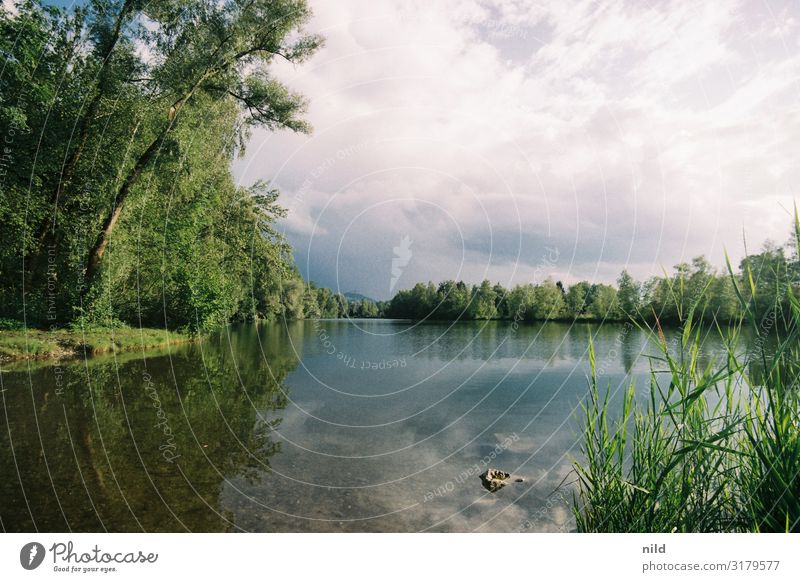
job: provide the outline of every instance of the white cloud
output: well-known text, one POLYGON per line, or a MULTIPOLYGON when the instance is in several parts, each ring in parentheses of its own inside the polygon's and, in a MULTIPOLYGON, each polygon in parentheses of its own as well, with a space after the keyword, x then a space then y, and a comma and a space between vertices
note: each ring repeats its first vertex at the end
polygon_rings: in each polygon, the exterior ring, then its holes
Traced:
POLYGON ((17 15, 18 11, 14 0, 3 0, 2 4, 2 8, 7 11, 12 15, 17 15))
POLYGON ((789 220, 781 206, 791 205, 800 169, 794 151, 800 132, 797 97, 800 63, 792 36, 797 27, 798 9, 791 4, 769 10, 743 2, 540 2, 516 0, 358 2, 314 3, 316 15, 310 28, 327 36, 327 47, 302 67, 280 66, 276 73, 311 99, 309 116, 317 131, 311 137, 256 132, 246 159, 236 167, 243 182, 267 177, 279 186, 293 215, 285 225, 299 257, 311 257, 301 268, 322 283, 332 285, 337 275, 335 256, 338 251, 340 285, 385 297, 393 246, 406 234, 415 241, 415 253, 399 285, 454 276, 522 281, 532 277, 545 245, 559 247, 561 260, 552 273, 569 281, 581 278, 611 279, 626 265, 641 278, 701 252, 720 265, 723 246, 738 252, 742 225, 753 225, 751 248, 767 238, 784 240, 789 220))

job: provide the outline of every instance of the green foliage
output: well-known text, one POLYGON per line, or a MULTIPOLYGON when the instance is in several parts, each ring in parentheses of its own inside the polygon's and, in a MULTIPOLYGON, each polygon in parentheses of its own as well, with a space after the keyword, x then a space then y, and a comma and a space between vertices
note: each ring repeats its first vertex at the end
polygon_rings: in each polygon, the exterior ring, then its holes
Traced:
POLYGON ((566 304, 566 309, 577 318, 585 315, 587 311, 588 300, 590 299, 591 284, 586 281, 582 281, 570 286, 567 292, 565 300, 566 304))
POLYGON ((591 286, 590 295, 590 301, 587 311, 593 319, 602 321, 607 320, 617 320, 621 316, 617 298, 617 290, 608 285, 599 284, 591 286))
POLYGON ((103 327, 91 324, 83 325, 75 323, 72 330, 61 329, 50 331, 27 329, 19 329, 11 331, 0 331, 0 359, 21 360, 43 358, 83 358, 87 355, 92 355, 111 352, 116 353, 170 345, 186 342, 191 338, 186 335, 161 329, 133 328, 120 325, 113 328, 103 327))
POLYGON ((530 314, 530 319, 541 320, 559 319, 565 316, 565 305, 563 293, 557 285, 551 279, 547 279, 541 284, 534 286, 532 293, 533 303, 526 308, 526 313, 530 314))
MULTIPOLYGON (((695 307, 686 312, 678 347, 668 345, 660 331, 656 340, 661 349, 652 368, 649 393, 642 408, 631 384, 617 416, 609 411, 609 393, 600 398, 593 348, 590 343, 591 385, 589 398, 583 409, 582 459, 575 462, 579 490, 573 508, 578 530, 598 532, 726 532, 735 531, 800 532, 800 306, 791 284, 783 287, 782 295, 775 295, 774 265, 769 269, 764 290, 748 275, 749 289, 746 293, 732 270, 728 273, 740 306, 739 324, 719 330, 728 349, 725 361, 700 365, 702 331, 695 325, 695 307), (746 322, 751 326, 754 340, 750 349, 743 350, 740 331, 746 322), (743 317, 763 309, 762 318, 743 317)), ((690 274, 685 288, 709 289, 708 280, 693 282, 690 274)), ((690 300, 696 307, 706 304, 702 293, 690 300)), ((779 254, 769 251, 769 260, 781 264, 779 254)), ((694 264, 694 274, 706 271, 701 264, 694 264)), ((796 244, 800 247, 800 230, 795 223, 796 244)))
POLYGON ((617 297, 619 310, 625 315, 629 317, 636 318, 640 316, 641 304, 641 285, 633 279, 627 271, 623 270, 617 281, 617 285, 618 293, 617 297))
POLYGON ((24 322, 18 320, 6 318, 0 318, 0 330, 21 330, 25 328, 24 322))
POLYGON ((320 37, 302 32, 311 12, 303 0, 191 1, 93 0, 78 8, 65 10, 31 1, 17 2, 17 13, 0 11, 0 46, 6 58, 0 80, 0 129, 8 147, 2 161, 0 211, 0 316, 40 326, 66 326, 78 318, 81 325, 117 326, 121 322, 205 331, 233 319, 316 316, 316 297, 302 303, 303 284, 292 267, 291 250, 273 225, 286 212, 277 205, 278 192, 261 183, 247 190, 236 185, 229 169, 233 157, 241 152, 249 127, 309 131, 303 117, 306 101, 270 75, 274 59, 302 62, 320 45, 320 37))
POLYGON ((348 317, 357 318, 376 318, 380 316, 380 310, 378 306, 375 302, 367 300, 357 300, 349 303, 347 312, 348 317))
POLYGON ((601 398, 594 363, 594 352, 590 346, 590 361, 592 365, 591 386, 588 403, 584 405, 584 430, 581 441, 582 461, 574 463, 578 478, 578 498, 573 506, 578 531, 635 532, 657 532, 732 531, 740 527, 735 501, 732 496, 733 482, 731 471, 737 461, 725 452, 732 445, 740 418, 734 411, 724 409, 733 402, 724 400, 725 390, 732 390, 735 367, 727 365, 715 370, 698 366, 699 343, 697 334, 685 334, 677 356, 662 342, 662 355, 655 360, 669 380, 662 380, 656 369, 651 374, 650 389, 644 408, 639 408, 633 383, 626 391, 621 408, 613 414, 609 410, 609 392, 601 398))
POLYGON ((717 273, 704 256, 675 266, 672 274, 652 278, 642 283, 635 280, 627 271, 623 271, 617 281, 617 287, 580 281, 566 288, 561 283, 548 279, 538 284, 523 284, 507 289, 498 283, 492 286, 488 280, 474 286, 464 282, 446 281, 436 286, 432 283, 418 283, 412 289, 398 291, 380 312, 395 318, 449 320, 463 319, 472 320, 501 319, 517 321, 572 320, 607 321, 633 321, 651 326, 664 325, 682 326, 691 312, 694 320, 709 323, 734 324, 742 317, 758 320, 775 317, 785 327, 791 312, 786 290, 791 289, 800 294, 800 263, 795 243, 791 242, 784 248, 767 243, 761 253, 749 256, 743 260, 737 273, 717 273), (747 309, 740 303, 736 289, 738 285, 751 305, 747 309))
POLYGON ((472 290, 472 295, 470 303, 470 311, 471 319, 486 320, 497 318, 497 298, 495 290, 488 280, 484 280, 479 286, 475 286, 472 290))

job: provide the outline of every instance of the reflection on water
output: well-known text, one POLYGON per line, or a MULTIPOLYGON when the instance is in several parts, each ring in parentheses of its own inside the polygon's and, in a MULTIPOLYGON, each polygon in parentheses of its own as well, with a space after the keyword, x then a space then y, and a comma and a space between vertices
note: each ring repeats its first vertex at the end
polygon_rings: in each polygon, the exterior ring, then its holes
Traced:
MULTIPOLYGON (((207 341, 159 352, 16 369, 2 373, 3 436, 0 442, 0 524, 5 531, 569 531, 569 489, 559 489, 577 452, 575 408, 586 393, 586 352, 589 334, 593 335, 600 374, 614 389, 648 373, 649 361, 639 355, 652 351, 644 334, 632 327, 550 324, 516 326, 501 322, 416 325, 399 321, 310 321, 231 328, 207 341), (525 479, 491 494, 482 487, 478 475, 493 466, 525 479)), ((720 347, 709 339, 703 357, 711 359, 720 347)))

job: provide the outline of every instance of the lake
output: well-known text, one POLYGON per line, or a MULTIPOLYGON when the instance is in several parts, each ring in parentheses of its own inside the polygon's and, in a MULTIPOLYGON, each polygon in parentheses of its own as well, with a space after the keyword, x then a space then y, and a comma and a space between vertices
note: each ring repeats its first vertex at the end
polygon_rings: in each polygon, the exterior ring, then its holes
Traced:
MULTIPOLYGON (((513 324, 509 322, 416 323, 393 320, 317 320, 229 327, 205 341, 160 350, 56 363, 19 363, 4 367, 2 377, 3 428, 0 443, 0 526, 7 531, 458 531, 571 531, 571 461, 579 454, 577 408, 588 392, 587 338, 593 335, 601 383, 615 390, 614 407, 631 378, 645 391, 650 360, 642 355, 656 352, 643 332, 629 325, 513 324), (491 466, 523 479, 492 493, 483 488, 478 476, 491 466)), ((720 348, 712 338, 705 343, 704 358, 711 358, 720 348)))

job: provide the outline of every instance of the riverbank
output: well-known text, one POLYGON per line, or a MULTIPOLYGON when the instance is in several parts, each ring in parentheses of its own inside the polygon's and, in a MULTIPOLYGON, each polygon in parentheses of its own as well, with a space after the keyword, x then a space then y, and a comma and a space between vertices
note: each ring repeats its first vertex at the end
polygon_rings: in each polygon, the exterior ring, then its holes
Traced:
POLYGON ((113 352, 121 352, 160 347, 193 341, 195 337, 188 334, 162 329, 121 327, 105 329, 79 330, 60 329, 49 331, 36 329, 0 330, 0 362, 27 360, 66 359, 73 359, 113 352))

